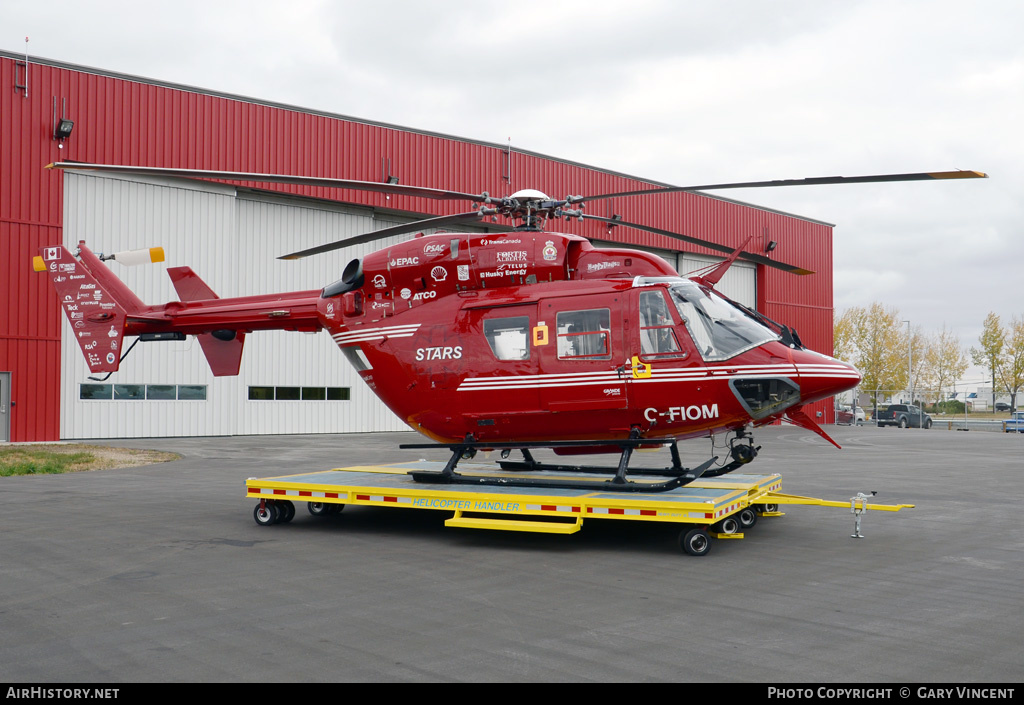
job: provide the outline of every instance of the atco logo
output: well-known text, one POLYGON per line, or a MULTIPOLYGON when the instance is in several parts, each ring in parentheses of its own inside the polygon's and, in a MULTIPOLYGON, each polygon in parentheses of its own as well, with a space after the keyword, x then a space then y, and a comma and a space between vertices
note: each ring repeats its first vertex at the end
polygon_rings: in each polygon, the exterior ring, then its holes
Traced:
POLYGON ((398 267, 415 265, 419 264, 419 257, 402 257, 393 259, 389 262, 391 267, 398 267))
POLYGON ((443 254, 445 250, 446 245, 442 243, 429 243, 424 246, 423 251, 424 255, 434 255, 443 254))
POLYGON ((436 298, 438 292, 434 291, 425 291, 416 293, 413 297, 413 301, 422 300, 426 300, 436 298))
POLYGON ((375 288, 380 289, 386 288, 386 281, 383 275, 378 274, 374 276, 373 281, 375 288))
POLYGON ((660 412, 655 408, 649 408, 645 409, 644 414, 645 419, 651 422, 657 421, 657 417, 667 417, 670 423, 680 420, 695 420, 717 418, 719 417, 718 405, 714 404, 709 407, 706 405, 699 406, 695 405, 684 407, 671 407, 666 411, 660 412))

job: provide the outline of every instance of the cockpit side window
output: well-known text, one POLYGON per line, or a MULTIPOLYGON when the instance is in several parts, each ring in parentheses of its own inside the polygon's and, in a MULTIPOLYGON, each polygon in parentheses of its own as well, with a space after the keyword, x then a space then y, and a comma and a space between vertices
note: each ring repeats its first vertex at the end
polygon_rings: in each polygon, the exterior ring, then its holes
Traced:
POLYGON ((639 319, 641 346, 641 354, 645 357, 670 358, 685 357, 681 349, 673 327, 674 323, 667 303, 661 290, 645 291, 640 293, 639 302, 639 319))

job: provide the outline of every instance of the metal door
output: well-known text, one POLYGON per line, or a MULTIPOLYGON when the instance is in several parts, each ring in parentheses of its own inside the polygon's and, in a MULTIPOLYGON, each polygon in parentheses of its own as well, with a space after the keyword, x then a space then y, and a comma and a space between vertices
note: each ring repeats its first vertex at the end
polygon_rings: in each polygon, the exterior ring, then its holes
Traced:
POLYGON ((11 372, 0 372, 0 442, 5 442, 10 441, 10 386, 11 372))

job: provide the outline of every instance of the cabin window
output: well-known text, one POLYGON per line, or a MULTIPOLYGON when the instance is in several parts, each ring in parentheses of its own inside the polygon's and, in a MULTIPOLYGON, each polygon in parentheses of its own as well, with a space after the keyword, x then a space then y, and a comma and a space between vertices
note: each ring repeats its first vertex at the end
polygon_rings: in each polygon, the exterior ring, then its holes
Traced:
POLYGON ((561 312, 557 314, 557 350, 559 359, 607 360, 611 358, 610 343, 610 309, 595 309, 591 310, 561 312))
POLYGON ((643 356, 664 358, 685 357, 681 349, 673 327, 674 323, 666 301, 661 291, 647 291, 640 294, 639 303, 639 318, 641 345, 641 352, 643 356))
POLYGON ((483 323, 484 334, 496 358, 500 360, 524 360, 529 359, 528 331, 529 327, 529 316, 516 316, 514 317, 486 319, 483 323))

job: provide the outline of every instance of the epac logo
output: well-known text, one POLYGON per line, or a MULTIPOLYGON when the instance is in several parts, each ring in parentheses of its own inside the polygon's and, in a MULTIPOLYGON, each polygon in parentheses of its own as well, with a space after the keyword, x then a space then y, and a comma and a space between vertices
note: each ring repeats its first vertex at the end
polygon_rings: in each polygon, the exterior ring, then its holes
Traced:
POLYGON ((419 265, 419 257, 400 257, 390 260, 390 266, 394 267, 398 267, 414 265, 419 265))

